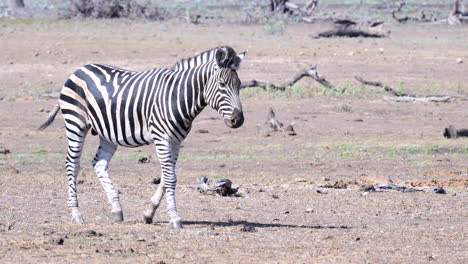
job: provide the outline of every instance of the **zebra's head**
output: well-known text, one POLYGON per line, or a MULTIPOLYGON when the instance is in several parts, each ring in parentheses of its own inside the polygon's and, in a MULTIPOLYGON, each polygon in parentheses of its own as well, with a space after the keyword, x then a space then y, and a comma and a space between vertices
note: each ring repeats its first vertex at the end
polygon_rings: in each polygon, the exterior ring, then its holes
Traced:
POLYGON ((228 127, 235 128, 242 126, 244 118, 241 104, 239 94, 241 82, 237 74, 237 70, 244 57, 246 52, 238 54, 230 47, 221 47, 215 51, 215 67, 214 74, 209 78, 206 96, 206 102, 223 117, 225 123, 228 127))

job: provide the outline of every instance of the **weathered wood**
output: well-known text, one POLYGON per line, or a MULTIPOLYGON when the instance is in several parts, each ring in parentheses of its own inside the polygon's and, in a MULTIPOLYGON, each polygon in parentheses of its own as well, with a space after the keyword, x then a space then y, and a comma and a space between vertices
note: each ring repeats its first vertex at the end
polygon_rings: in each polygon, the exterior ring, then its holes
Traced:
POLYGON ((405 192, 433 192, 441 194, 446 194, 446 192, 444 188, 440 186, 434 187, 429 187, 431 186, 425 187, 415 187, 406 185, 402 185, 394 183, 389 177, 387 183, 377 184, 376 187, 376 191, 384 191, 391 190, 405 192))
POLYGON ((454 4, 454 6, 453 10, 449 13, 447 20, 448 24, 453 25, 458 25, 464 22, 468 21, 468 12, 465 12, 465 8, 463 2, 463 0, 455 0, 453 6, 454 4))
POLYGON ((347 19, 339 19, 334 21, 334 28, 330 30, 323 31, 314 36, 314 38, 319 38, 323 37, 327 38, 332 37, 370 37, 379 38, 386 37, 391 33, 383 28, 383 22, 379 21, 354 21, 347 19))
POLYGON ((201 177, 198 181, 197 185, 197 189, 200 193, 207 194, 226 196, 241 196, 236 192, 238 192, 239 186, 235 185, 233 185, 231 181, 228 179, 216 179, 212 181, 211 181, 206 177, 201 177))
POLYGON ((365 80, 361 77, 357 76, 354 76, 355 79, 361 83, 365 85, 368 85, 382 88, 386 91, 391 93, 396 96, 408 96, 408 94, 397 91, 391 87, 380 82, 375 81, 371 81, 365 80))
MULTIPOLYGON (((294 129, 293 124, 294 126, 294 122, 286 126, 280 121, 276 118, 276 114, 273 109, 273 108, 270 107, 268 113, 267 118, 265 122, 265 126, 266 125, 268 130, 274 132, 285 132, 287 135, 292 136, 296 136, 297 134, 294 129)), ((267 132, 266 136, 270 136, 270 132, 267 132)))

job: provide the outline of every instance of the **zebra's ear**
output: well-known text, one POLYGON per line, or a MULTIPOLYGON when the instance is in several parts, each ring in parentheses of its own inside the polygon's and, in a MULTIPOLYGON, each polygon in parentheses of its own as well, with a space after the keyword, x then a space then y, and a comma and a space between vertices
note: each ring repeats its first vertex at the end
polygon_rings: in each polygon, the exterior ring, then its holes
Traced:
POLYGON ((220 48, 216 50, 215 55, 216 62, 219 67, 224 67, 226 60, 226 58, 228 54, 227 50, 224 48, 220 48))
POLYGON ((242 61, 247 53, 249 51, 247 50, 243 52, 242 52, 237 55, 240 59, 242 61))

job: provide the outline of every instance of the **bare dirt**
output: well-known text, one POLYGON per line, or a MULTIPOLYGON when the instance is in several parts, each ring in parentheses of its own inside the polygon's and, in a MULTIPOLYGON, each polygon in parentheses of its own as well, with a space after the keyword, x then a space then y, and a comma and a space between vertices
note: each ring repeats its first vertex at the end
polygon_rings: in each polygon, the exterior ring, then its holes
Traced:
POLYGON ((468 94, 468 27, 413 25, 393 25, 391 38, 384 39, 314 39, 310 38, 322 25, 289 25, 285 35, 266 35, 261 26, 233 25, 193 25, 115 20, 94 21, 0 20, 0 33, 0 148, 8 149, 11 153, 0 155, 0 263, 317 263, 468 263, 467 222, 468 138, 446 139, 442 136, 444 128, 451 124, 461 128, 468 128, 468 102, 459 100, 447 103, 399 103, 383 101, 386 94, 377 88, 363 87, 352 79, 354 75, 381 81, 395 88, 418 94, 468 94), (250 50, 239 72, 242 80, 254 78, 284 83, 299 70, 311 64, 317 64, 319 71, 335 84, 349 89, 344 95, 330 94, 310 80, 301 80, 301 86, 286 94, 253 90, 242 91, 246 123, 235 131, 226 127, 213 110, 207 109, 196 120, 192 132, 184 143, 178 167, 178 207, 185 224, 182 230, 169 229, 164 205, 156 214, 157 224, 141 224, 142 212, 156 188, 152 178, 159 177, 159 168, 152 146, 119 150, 112 161, 110 171, 113 181, 119 187, 126 218, 125 223, 113 223, 104 194, 90 164, 97 146, 97 138, 88 136, 79 181, 79 199, 86 223, 82 225, 71 224, 66 203, 66 178, 64 170, 66 143, 61 116, 47 131, 39 132, 35 130, 46 118, 65 79, 81 65, 92 62, 106 63, 137 70, 169 66, 179 59, 209 48, 225 44, 233 46, 237 51, 250 50), (240 186, 243 197, 223 197, 202 195, 196 191, 195 184, 202 175, 211 178, 228 178, 240 186), (396 183, 417 186, 443 186, 448 194, 424 192, 364 192, 359 190, 362 185, 385 183, 389 177, 396 183), (282 123, 293 122, 297 135, 292 137, 282 133, 263 133, 268 107, 273 107, 282 123), (139 158, 153 155, 150 163, 138 163, 139 158), (324 188, 327 184, 339 188, 324 188))

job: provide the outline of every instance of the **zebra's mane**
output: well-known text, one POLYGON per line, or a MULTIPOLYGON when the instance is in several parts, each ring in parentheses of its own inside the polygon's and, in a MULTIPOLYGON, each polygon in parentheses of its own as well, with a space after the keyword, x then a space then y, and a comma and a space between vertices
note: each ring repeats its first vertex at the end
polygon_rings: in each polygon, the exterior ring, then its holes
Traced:
MULTIPOLYGON (((216 59, 215 55, 217 50, 221 49, 225 51, 225 55, 223 59, 223 67, 230 67, 235 65, 233 64, 238 64, 237 59, 237 55, 233 48, 228 46, 220 46, 218 47, 212 48, 204 51, 192 57, 182 59, 175 63, 170 69, 174 71, 179 71, 199 66, 206 63, 211 61, 215 61, 216 59)), ((240 58, 239 61, 240 63, 240 58)))

